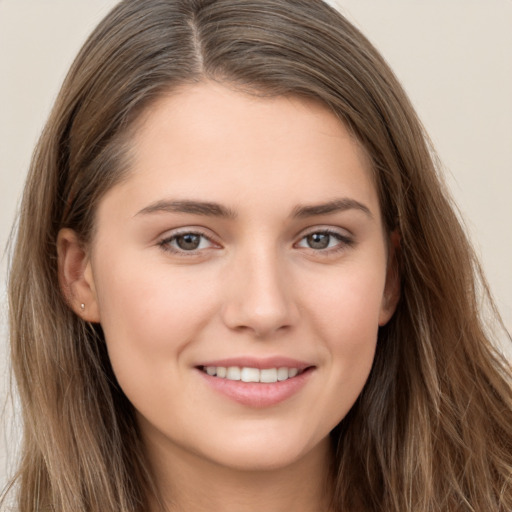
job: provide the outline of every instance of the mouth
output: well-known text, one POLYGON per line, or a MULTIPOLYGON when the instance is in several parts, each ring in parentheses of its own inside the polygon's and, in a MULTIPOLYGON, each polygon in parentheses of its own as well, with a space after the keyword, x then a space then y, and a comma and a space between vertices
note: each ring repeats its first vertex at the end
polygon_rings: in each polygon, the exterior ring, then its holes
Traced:
POLYGON ((265 360, 254 360, 249 358, 235 360, 225 360, 208 363, 195 367, 199 374, 211 389, 228 399, 244 406, 255 408, 262 408, 274 406, 286 401, 299 393, 307 384, 315 372, 316 367, 286 358, 277 358, 265 360))
POLYGON ((261 369, 252 367, 227 366, 201 366, 198 368, 209 376, 232 381, 239 381, 247 383, 272 383, 283 382, 298 376, 307 371, 310 367, 305 368, 289 367, 278 367, 261 369))

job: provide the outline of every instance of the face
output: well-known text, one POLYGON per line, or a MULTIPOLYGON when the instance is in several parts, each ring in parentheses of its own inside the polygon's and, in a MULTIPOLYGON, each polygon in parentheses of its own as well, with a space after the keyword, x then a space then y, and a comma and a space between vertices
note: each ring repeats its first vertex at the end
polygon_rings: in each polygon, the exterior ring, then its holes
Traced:
POLYGON ((364 152, 332 113, 318 103, 290 97, 263 99, 236 92, 222 86, 205 83, 180 90, 160 100, 143 117, 134 138, 131 175, 104 195, 97 213, 97 230, 85 263, 84 284, 77 301, 85 303, 87 319, 101 322, 115 375, 135 409, 145 442, 169 454, 185 453, 232 468, 274 468, 293 463, 325 447, 330 430, 347 414, 365 384, 373 361, 378 328, 388 321, 394 310, 396 290, 387 238, 383 228, 377 195, 364 152))

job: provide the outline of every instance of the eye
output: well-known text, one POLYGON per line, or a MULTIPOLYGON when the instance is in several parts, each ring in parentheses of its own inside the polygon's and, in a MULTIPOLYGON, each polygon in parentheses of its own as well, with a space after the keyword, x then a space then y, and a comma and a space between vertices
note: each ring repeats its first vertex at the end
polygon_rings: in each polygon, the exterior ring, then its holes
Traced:
POLYGON ((197 232, 181 232, 168 237, 159 242, 159 245, 165 250, 177 253, 194 253, 194 252, 210 248, 215 246, 214 242, 205 235, 197 232))
POLYGON ((317 251, 326 251, 344 248, 353 244, 352 239, 338 232, 327 230, 318 231, 312 232, 303 237, 296 245, 298 247, 310 249, 317 251))

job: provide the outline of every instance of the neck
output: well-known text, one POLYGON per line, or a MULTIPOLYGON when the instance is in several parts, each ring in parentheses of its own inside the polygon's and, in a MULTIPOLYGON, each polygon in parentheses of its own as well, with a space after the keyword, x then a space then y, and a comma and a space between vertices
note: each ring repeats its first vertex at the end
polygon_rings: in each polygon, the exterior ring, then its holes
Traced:
MULTIPOLYGON (((222 466, 175 446, 147 445, 148 455, 165 512, 210 512, 215 509, 225 512, 254 512, 262 510, 269 512, 314 512, 330 510, 331 485, 330 467, 331 451, 330 443, 328 439, 307 454, 287 466, 263 470, 243 469, 222 466)), ((152 510, 160 512, 161 507, 155 506, 152 510)))

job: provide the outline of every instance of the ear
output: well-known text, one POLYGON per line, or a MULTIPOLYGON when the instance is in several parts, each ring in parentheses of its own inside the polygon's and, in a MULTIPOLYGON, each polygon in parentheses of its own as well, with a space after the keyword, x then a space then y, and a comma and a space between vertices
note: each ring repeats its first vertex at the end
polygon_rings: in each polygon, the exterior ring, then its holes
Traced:
POLYGON ((98 323, 100 320, 99 310, 93 276, 91 264, 88 253, 79 239, 75 231, 68 228, 64 228, 59 231, 57 243, 59 284, 62 292, 71 309, 80 317, 85 321, 98 323))
POLYGON ((379 318, 379 326, 384 326, 392 317, 396 309, 400 296, 400 277, 398 255, 400 248, 400 233, 396 230, 391 233, 389 240, 389 249, 386 279, 385 285, 379 318))

